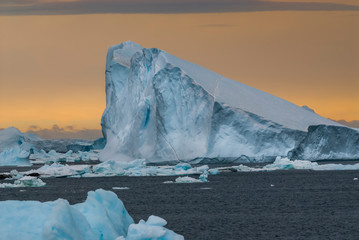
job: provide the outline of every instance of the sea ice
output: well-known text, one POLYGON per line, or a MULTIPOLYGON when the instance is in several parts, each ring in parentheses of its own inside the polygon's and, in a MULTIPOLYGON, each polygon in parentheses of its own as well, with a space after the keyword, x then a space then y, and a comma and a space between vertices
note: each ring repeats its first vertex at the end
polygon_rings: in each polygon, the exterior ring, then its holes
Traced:
MULTIPOLYGON (((325 164, 318 164, 317 162, 313 162, 305 160, 291 160, 287 158, 277 157, 275 161, 271 164, 266 165, 260 168, 253 167, 249 167, 242 164, 238 166, 230 167, 239 171, 247 172, 256 171, 267 171, 282 170, 286 170, 295 169, 320 171, 331 170, 359 170, 359 163, 353 164, 337 164, 333 163, 325 164)), ((226 167, 220 169, 224 170, 226 167)))
POLYGON ((0 202, 0 230, 2 239, 8 239, 55 240, 59 239, 66 240, 104 240, 125 239, 130 240, 134 239, 138 240, 143 239, 174 240, 184 239, 183 236, 177 234, 172 231, 165 228, 166 222, 164 219, 154 216, 150 216, 147 222, 141 221, 136 225, 130 215, 129 215, 122 202, 113 192, 97 189, 99 190, 89 192, 86 201, 82 203, 71 205, 66 200, 60 199, 52 202, 24 201, 15 201, 13 200, 0 202))
POLYGON ((19 179, 15 180, 13 184, 9 183, 4 183, 0 184, 0 188, 11 188, 28 187, 41 187, 46 185, 47 184, 40 179, 36 177, 26 176, 19 179))

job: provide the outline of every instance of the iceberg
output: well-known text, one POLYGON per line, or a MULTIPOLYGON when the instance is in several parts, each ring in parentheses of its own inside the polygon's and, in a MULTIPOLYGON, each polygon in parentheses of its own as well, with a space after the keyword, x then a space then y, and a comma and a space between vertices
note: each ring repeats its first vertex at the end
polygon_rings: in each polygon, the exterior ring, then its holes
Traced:
POLYGON ((25 150, 20 147, 22 146, 16 146, 14 147, 5 149, 1 152, 0 153, 0 166, 30 166, 32 165, 29 160, 28 158, 30 154, 30 152, 25 150))
POLYGON ((258 161, 262 162, 274 160, 276 156, 284 156, 306 137, 307 128, 311 125, 328 125, 341 126, 340 124, 319 116, 314 112, 254 88, 224 77, 197 65, 178 58, 164 51, 154 48, 143 48, 134 42, 126 42, 110 47, 107 54, 106 69, 106 105, 101 122, 103 134, 106 140, 105 148, 100 154, 100 161, 130 161, 134 159, 144 159, 148 162, 174 162, 205 158, 210 159, 227 159, 234 158, 242 162, 258 161))
POLYGON ((317 126, 311 126, 308 128, 308 132, 306 136, 293 150, 289 152, 288 156, 292 159, 320 160, 357 159, 359 159, 359 130, 345 127, 333 126, 319 125, 317 126))
POLYGON ((86 201, 82 203, 71 205, 65 199, 59 199, 55 201, 42 203, 37 201, 12 201, 14 200, 0 202, 0 231, 3 239, 25 239, 42 240, 61 239, 65 240, 80 239, 92 240, 137 239, 180 240, 184 237, 177 234, 172 231, 165 228, 166 221, 160 217, 152 216, 145 222, 142 220, 136 225, 133 220, 116 194, 112 192, 99 189, 98 190, 89 192, 86 201))
POLYGON ((30 153, 34 146, 29 142, 33 141, 37 141, 42 139, 33 134, 25 133, 21 133, 17 128, 11 127, 0 131, 0 166, 16 165, 21 166, 30 166, 31 164, 28 159, 30 153))

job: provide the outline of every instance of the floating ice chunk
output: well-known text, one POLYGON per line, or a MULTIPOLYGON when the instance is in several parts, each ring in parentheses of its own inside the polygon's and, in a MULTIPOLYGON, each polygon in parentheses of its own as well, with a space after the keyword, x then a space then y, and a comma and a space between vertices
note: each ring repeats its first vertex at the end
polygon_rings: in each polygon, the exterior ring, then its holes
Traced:
POLYGON ((199 179, 197 179, 190 177, 187 176, 183 177, 179 177, 175 179, 175 182, 178 183, 202 183, 203 181, 199 179))
POLYGON ((357 178, 353 178, 354 181, 357 181, 359 179, 357 178))
MULTIPOLYGON (((291 160, 287 158, 285 158, 277 157, 275 161, 271 164, 265 165, 264 167, 260 168, 249 167, 244 165, 234 166, 230 168, 235 169, 238 171, 248 172, 255 171, 264 171, 285 170, 293 169, 306 170, 322 171, 329 170, 359 170, 359 163, 355 164, 318 164, 317 162, 313 162, 305 160, 291 160)), ((223 169, 227 169, 225 168, 220 168, 223 169)))
POLYGON ((54 163, 50 165, 45 165, 36 170, 31 170, 23 173, 26 174, 37 173, 41 175, 43 177, 62 177, 67 176, 80 175, 91 172, 91 166, 89 165, 72 165, 72 166, 60 164, 61 163, 54 163))
POLYGON ((145 167, 145 160, 143 159, 139 159, 129 162, 109 161, 107 161, 93 166, 93 172, 96 173, 101 173, 107 175, 123 175, 125 174, 125 170, 134 169, 140 169, 144 167, 145 167))
POLYGON ((203 182, 208 182, 207 177, 208 179, 208 171, 207 170, 203 172, 199 177, 199 179, 203 182))
POLYGON ((145 222, 141 220, 139 224, 134 224, 133 220, 125 208, 121 200, 112 192, 100 189, 98 190, 89 192, 86 201, 82 203, 71 205, 66 200, 60 199, 52 202, 24 201, 4 201, 0 202, 0 225, 1 239, 23 239, 40 240, 44 239, 51 240, 59 239, 66 240, 88 240, 141 239, 176 240, 184 239, 183 236, 177 234, 172 231, 165 228, 166 222, 163 218, 152 216, 145 222))
POLYGON ((119 236, 126 236, 129 226, 133 221, 132 217, 129 215, 122 202, 115 193, 101 189, 89 192, 86 201, 82 203, 73 206, 78 210, 84 215, 97 237, 96 239, 110 239, 112 240, 119 236))
POLYGON ((180 163, 178 164, 174 167, 175 172, 176 171, 185 170, 191 169, 192 167, 190 164, 186 163, 180 163))
POLYGON ((130 188, 128 187, 112 187, 113 190, 127 190, 130 188))
POLYGON ((31 154, 29 158, 35 162, 33 163, 44 163, 65 162, 70 162, 85 161, 89 161, 98 160, 98 153, 91 150, 91 151, 87 152, 83 152, 79 151, 80 152, 76 153, 71 150, 70 150, 65 153, 61 153, 54 151, 56 150, 51 150, 47 153, 43 150, 39 150, 41 151, 36 151, 32 154, 31 154))
POLYGON ((131 224, 128 230, 128 234, 126 238, 124 239, 129 240, 151 239, 154 240, 182 240, 185 238, 184 237, 180 235, 175 233, 172 231, 165 228, 164 227, 167 223, 165 220, 159 217, 151 215, 148 219, 146 223, 144 220, 140 220, 138 224, 131 224))
POLYGON ((69 204, 67 200, 59 199, 53 207, 50 214, 49 213, 48 219, 44 222, 44 226, 42 234, 44 240, 45 239, 53 240, 60 239, 68 239, 93 240, 100 239, 94 232, 84 215, 74 207, 69 204))
POLYGON ((10 171, 11 179, 19 179, 25 176, 22 175, 24 174, 21 174, 16 170, 15 169, 10 171))
POLYGON ((215 169, 209 169, 208 172, 212 175, 218 175, 220 172, 218 168, 213 168, 215 169))
POLYGON ((164 184, 175 183, 173 181, 165 181, 163 182, 164 184))
POLYGON ((0 166, 30 166, 32 165, 28 159, 30 152, 25 150, 18 146, 14 146, 16 147, 8 148, 6 149, 1 152, 0 153, 0 166))
POLYGON ((47 184, 40 179, 35 177, 27 176, 26 176, 16 180, 13 184, 9 183, 4 183, 0 184, 0 188, 9 188, 26 187, 41 187, 46 185, 47 184))

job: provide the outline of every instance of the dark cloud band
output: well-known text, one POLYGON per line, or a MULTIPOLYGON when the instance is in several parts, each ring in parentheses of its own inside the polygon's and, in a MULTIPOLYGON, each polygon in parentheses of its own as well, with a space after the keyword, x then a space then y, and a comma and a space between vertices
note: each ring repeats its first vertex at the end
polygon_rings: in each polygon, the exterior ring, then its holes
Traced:
POLYGON ((155 14, 160 13, 200 13, 223 12, 243 12, 266 11, 359 11, 359 6, 331 3, 305 2, 271 2, 260 0, 231 0, 217 1, 211 0, 207 1, 201 0, 185 0, 181 1, 177 0, 162 0, 152 1, 140 0, 128 1, 118 0, 120 1, 110 0, 97 1, 91 0, 80 0, 72 2, 43 2, 39 0, 26 1, 22 0, 12 1, 5 0, 0 2, 0 15, 55 15, 78 14, 94 14, 117 13, 151 13, 155 14))

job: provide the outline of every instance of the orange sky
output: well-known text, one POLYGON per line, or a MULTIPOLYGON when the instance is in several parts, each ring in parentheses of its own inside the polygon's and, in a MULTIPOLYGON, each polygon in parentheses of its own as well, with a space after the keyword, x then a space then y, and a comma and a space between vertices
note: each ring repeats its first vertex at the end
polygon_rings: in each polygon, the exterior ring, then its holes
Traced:
POLYGON ((177 56, 208 68, 225 76, 286 99, 298 105, 307 105, 326 118, 351 120, 359 120, 359 12, 351 11, 318 11, 314 12, 296 11, 266 12, 189 14, 113 14, 34 16, 0 16, 0 128, 15 126, 24 131, 31 125, 48 128, 55 124, 62 126, 71 125, 78 129, 87 128, 100 128, 100 119, 105 106, 105 87, 104 69, 106 52, 109 46, 128 40, 136 42, 145 47, 157 47, 177 56))

